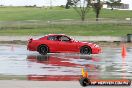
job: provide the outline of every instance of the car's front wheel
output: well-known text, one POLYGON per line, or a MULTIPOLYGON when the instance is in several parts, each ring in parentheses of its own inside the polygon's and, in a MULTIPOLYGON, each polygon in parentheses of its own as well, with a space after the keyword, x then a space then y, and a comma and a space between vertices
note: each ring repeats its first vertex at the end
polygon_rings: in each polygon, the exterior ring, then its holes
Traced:
POLYGON ((45 55, 49 52, 49 48, 45 45, 41 45, 38 47, 38 51, 40 53, 38 54, 45 55))
POLYGON ((83 46, 82 48, 81 46, 80 53, 83 54, 90 54, 88 55, 92 54, 92 51, 90 47, 88 46, 83 46))

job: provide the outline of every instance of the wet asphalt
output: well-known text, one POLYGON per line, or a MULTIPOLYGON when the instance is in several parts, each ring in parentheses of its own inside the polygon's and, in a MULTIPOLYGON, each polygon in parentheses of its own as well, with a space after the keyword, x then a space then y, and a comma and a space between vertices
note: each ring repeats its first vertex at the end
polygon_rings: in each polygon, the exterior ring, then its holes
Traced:
POLYGON ((52 81, 71 81, 75 80, 75 81, 79 79, 81 74, 81 70, 82 66, 85 70, 86 71, 88 71, 89 77, 91 79, 132 79, 132 47, 126 48, 127 54, 127 56, 122 58, 121 53, 122 48, 118 48, 104 47, 101 54, 95 55, 84 55, 73 53, 51 53, 47 55, 44 56, 40 55, 36 52, 30 52, 26 50, 26 45, 7 45, 3 44, 1 45, 0 46, 0 75, 1 77, 4 76, 8 77, 9 76, 13 78, 15 76, 23 76, 27 79, 25 80, 52 81))

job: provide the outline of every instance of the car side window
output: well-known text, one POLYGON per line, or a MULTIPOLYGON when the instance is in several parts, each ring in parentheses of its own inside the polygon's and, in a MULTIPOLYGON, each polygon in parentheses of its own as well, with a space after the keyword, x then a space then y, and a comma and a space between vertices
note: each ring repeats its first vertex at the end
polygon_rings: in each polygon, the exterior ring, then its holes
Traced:
POLYGON ((52 40, 56 41, 57 40, 56 36, 50 36, 49 35, 48 40, 52 40))
POLYGON ((63 36, 59 38, 61 39, 59 40, 67 42, 71 40, 67 37, 65 36, 63 36))

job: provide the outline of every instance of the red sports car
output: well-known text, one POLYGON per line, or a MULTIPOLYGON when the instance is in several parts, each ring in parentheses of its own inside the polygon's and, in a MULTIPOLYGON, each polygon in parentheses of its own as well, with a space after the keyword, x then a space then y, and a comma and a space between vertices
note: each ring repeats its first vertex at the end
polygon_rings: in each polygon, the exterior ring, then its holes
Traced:
POLYGON ((47 54, 48 53, 57 53, 64 52, 62 53, 67 52, 75 52, 83 54, 96 54, 100 53, 101 49, 98 45, 91 43, 87 42, 83 42, 77 41, 63 34, 51 34, 47 35, 38 39, 35 39, 37 40, 31 38, 28 43, 27 49, 30 51, 36 51, 43 55, 47 54))

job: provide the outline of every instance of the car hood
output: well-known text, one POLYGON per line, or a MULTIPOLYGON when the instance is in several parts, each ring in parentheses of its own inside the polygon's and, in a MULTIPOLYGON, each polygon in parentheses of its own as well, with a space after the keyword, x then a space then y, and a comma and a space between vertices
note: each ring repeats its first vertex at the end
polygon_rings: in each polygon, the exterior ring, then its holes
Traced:
POLYGON ((93 45, 95 43, 85 42, 80 42, 78 43, 84 44, 93 45))
POLYGON ((74 41, 82 45, 95 46, 96 46, 96 44, 89 42, 81 41, 83 42, 79 41, 74 41))

